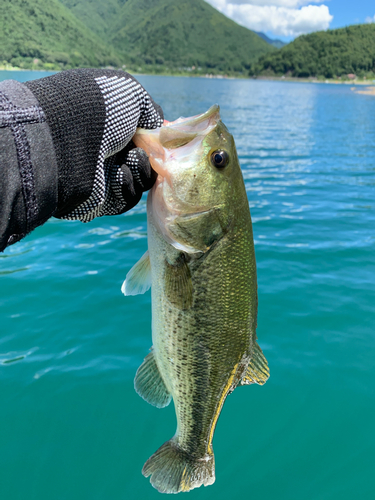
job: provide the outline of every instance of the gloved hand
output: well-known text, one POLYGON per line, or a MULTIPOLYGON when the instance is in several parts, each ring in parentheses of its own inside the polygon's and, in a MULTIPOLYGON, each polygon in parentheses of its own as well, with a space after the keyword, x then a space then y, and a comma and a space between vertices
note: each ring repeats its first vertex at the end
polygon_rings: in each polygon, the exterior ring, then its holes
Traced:
POLYGON ((135 147, 131 140, 137 127, 153 129, 161 126, 163 122, 163 112, 137 80, 125 72, 113 70, 78 69, 62 72, 49 77, 29 82, 25 84, 36 98, 50 128, 57 164, 58 184, 57 189, 57 208, 52 215, 65 219, 77 219, 87 222, 99 216, 123 213, 138 203, 143 192, 151 188, 156 177, 143 150, 135 147))

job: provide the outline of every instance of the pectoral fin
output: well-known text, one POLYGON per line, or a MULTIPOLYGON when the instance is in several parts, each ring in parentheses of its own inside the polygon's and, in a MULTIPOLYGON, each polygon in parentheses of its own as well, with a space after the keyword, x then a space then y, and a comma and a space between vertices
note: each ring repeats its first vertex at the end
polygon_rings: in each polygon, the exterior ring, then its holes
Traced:
POLYGON ((248 366, 246 373, 241 382, 241 385, 249 385, 255 383, 259 385, 264 385, 269 377, 269 370, 268 363, 259 345, 255 341, 254 345, 252 358, 248 366))
POLYGON ((189 309, 192 305, 193 297, 193 288, 190 270, 185 257, 182 253, 178 260, 172 265, 166 261, 165 274, 165 293, 170 303, 183 310, 189 309))
POLYGON ((128 273, 124 282, 121 288, 122 293, 127 296, 132 295, 142 294, 146 292, 151 286, 151 268, 149 255, 148 250, 136 264, 132 267, 128 273))
POLYGON ((134 382, 134 386, 137 393, 146 401, 154 406, 161 408, 167 406, 171 400, 171 396, 167 389, 157 366, 153 351, 151 351, 146 357, 137 371, 134 382))

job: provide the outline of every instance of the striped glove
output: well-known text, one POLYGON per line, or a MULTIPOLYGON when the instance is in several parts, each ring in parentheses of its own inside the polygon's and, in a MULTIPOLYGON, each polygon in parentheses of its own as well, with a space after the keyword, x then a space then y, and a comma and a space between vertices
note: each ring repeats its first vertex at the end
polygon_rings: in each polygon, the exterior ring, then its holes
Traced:
POLYGON ((58 176, 56 217, 66 219, 77 219, 87 223, 96 217, 123 213, 138 203, 143 192, 151 188, 156 177, 143 150, 135 147, 131 140, 137 127, 152 129, 162 126, 164 113, 134 77, 125 72, 112 70, 79 69, 62 72, 49 77, 29 82, 25 84, 35 97, 44 114, 51 133, 56 159, 58 176))

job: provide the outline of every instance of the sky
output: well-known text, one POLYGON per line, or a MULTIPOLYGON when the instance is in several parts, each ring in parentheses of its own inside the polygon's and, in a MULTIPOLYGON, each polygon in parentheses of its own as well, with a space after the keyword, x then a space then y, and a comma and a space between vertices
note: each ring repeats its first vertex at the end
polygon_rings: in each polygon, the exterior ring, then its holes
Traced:
POLYGON ((240 24, 252 30, 262 32, 273 38, 289 41, 302 34, 329 29, 333 29, 359 23, 371 22, 375 23, 375 0, 205 0, 228 17, 240 24))

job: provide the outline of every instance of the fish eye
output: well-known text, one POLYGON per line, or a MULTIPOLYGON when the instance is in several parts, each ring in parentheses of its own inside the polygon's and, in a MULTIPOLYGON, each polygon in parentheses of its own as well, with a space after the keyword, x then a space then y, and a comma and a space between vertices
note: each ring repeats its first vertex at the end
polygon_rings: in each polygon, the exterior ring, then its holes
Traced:
POLYGON ((229 161, 229 156, 227 152, 223 150, 215 150, 211 155, 211 161, 213 165, 217 168, 222 168, 226 167, 229 161))

